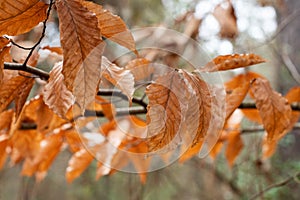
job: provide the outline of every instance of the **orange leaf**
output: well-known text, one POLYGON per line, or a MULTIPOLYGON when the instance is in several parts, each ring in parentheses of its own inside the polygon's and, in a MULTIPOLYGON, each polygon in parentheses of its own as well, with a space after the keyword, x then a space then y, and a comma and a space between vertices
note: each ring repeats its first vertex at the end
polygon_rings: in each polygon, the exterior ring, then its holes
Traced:
POLYGON ((130 70, 130 71, 133 75, 136 82, 137 81, 142 80, 148 77, 154 72, 154 68, 150 65, 150 61, 144 58, 139 58, 129 61, 125 67, 125 69, 130 70))
POLYGON ((229 1, 224 1, 224 2, 216 6, 213 12, 213 14, 218 21, 220 25, 221 29, 220 32, 220 36, 223 38, 234 38, 236 37, 238 33, 237 22, 236 23, 237 20, 234 9, 231 2, 229 1))
POLYGON ((87 142, 78 132, 75 128, 72 128, 72 129, 64 131, 64 136, 68 145, 69 145, 70 151, 74 153, 78 151, 84 147, 83 145, 87 142))
POLYGON ((240 132, 238 131, 233 131, 228 134, 228 142, 225 154, 227 160, 230 166, 232 167, 233 164, 237 157, 241 151, 244 145, 240 135, 240 132))
POLYGON ((3 49, 0 45, 0 84, 1 86, 4 76, 4 66, 5 58, 8 54, 9 56, 10 47, 3 47, 3 49))
POLYGON ((136 53, 137 55, 137 52, 135 48, 135 42, 131 33, 127 28, 126 25, 122 19, 118 16, 113 14, 107 10, 103 9, 104 8, 100 5, 96 4, 92 2, 83 2, 83 4, 87 9, 96 14, 98 21, 98 26, 102 35, 106 38, 115 42, 123 46, 136 53))
POLYGON ((47 45, 47 46, 42 47, 41 49, 45 50, 49 50, 50 51, 58 54, 61 55, 63 54, 63 51, 61 47, 51 47, 47 45))
POLYGON ((4 135, 0 135, 0 166, 0 170, 2 169, 5 163, 7 155, 6 150, 7 144, 8 146, 8 137, 1 137, 1 136, 5 136, 4 135))
POLYGON ((165 75, 160 77, 153 83, 146 88, 146 93, 148 96, 149 100, 147 116, 148 132, 148 138, 147 138, 150 151, 158 150, 164 147, 168 148, 164 150, 167 150, 174 147, 178 143, 180 139, 179 132, 180 124, 182 123, 183 117, 187 108, 186 104, 190 99, 190 94, 182 76, 176 71, 174 70, 169 73, 165 75))
POLYGON ((94 158, 87 149, 83 148, 75 153, 71 158, 68 163, 68 166, 66 170, 66 178, 68 183, 70 183, 76 178, 81 175, 86 168, 90 165, 94 158))
POLYGON ((7 110, 1 113, 0 114, 0 120, 1 118, 0 125, 0 138, 1 136, 1 135, 5 135, 9 133, 9 131, 13 118, 14 111, 11 109, 9 110, 7 110))
MULTIPOLYGON (((212 114, 211 112, 212 102, 210 91, 208 86, 205 81, 204 81, 195 75, 189 73, 182 70, 183 76, 187 82, 194 91, 194 97, 190 101, 185 103, 189 106, 188 107, 186 119, 185 120, 189 123, 184 123, 184 128, 186 125, 186 134, 193 138, 193 140, 188 142, 191 146, 195 145, 199 142, 202 143, 203 139, 206 135, 210 125, 212 114)), ((187 142, 190 139, 186 139, 187 142)))
POLYGON ((63 143, 63 136, 62 132, 61 132, 54 134, 44 139, 40 142, 40 148, 34 160, 35 163, 38 163, 38 170, 37 168, 38 173, 45 175, 43 176, 39 176, 38 179, 39 177, 38 181, 41 181, 44 176, 45 176, 48 169, 55 158, 60 151, 61 151, 61 147, 63 143))
POLYGON ((62 44, 64 61, 62 73, 64 76, 64 80, 68 89, 73 92, 73 94, 81 109, 81 113, 83 114, 85 107, 94 100, 101 77, 101 57, 105 44, 102 40, 98 26, 98 21, 96 16, 82 5, 82 1, 78 0, 57 0, 55 4, 57 8, 58 15, 60 22, 61 44, 62 44))
POLYGON ((24 82, 23 80, 22 83, 17 89, 17 94, 15 98, 16 115, 16 119, 18 119, 19 115, 21 112, 29 94, 32 88, 34 83, 34 79, 32 78, 20 77, 20 79, 24 78, 24 82))
POLYGON ((300 86, 294 86, 296 87, 291 88, 286 95, 287 96, 285 96, 289 103, 298 102, 300 102, 300 86))
POLYGON ((203 68, 200 69, 200 72, 212 72, 221 71, 239 68, 257 64, 264 62, 266 61, 258 55, 254 54, 233 54, 231 55, 222 55, 215 58, 210 62, 206 64, 203 68))
POLYGON ((16 105, 17 115, 19 114, 23 106, 31 88, 33 85, 34 80, 33 78, 29 78, 22 76, 16 76, 6 81, 2 84, 0 86, 0 111, 4 110, 14 99, 17 99, 16 105))
POLYGON ((28 130, 17 130, 13 135, 11 139, 11 142, 13 150, 15 150, 20 153, 23 158, 28 157, 31 159, 32 158, 35 156, 39 148, 39 142, 41 141, 42 137, 35 129, 32 129, 28 130))
POLYGON ((19 35, 28 32, 46 18, 46 13, 48 5, 38 0, 19 0, 18 2, 14 2, 10 0, 2 0, 0 7, 0 35, 19 35))
POLYGON ((263 123, 260 115, 258 110, 256 109, 242 109, 242 111, 246 118, 248 118, 250 120, 259 124, 262 124, 263 123))
POLYGON ((50 77, 47 84, 45 85, 43 93, 43 99, 46 105, 55 113, 59 116, 63 118, 64 118, 67 112, 71 106, 73 104, 74 100, 72 93, 67 89, 64 83, 64 78, 61 72, 62 70, 62 62, 58 62, 60 63, 56 63, 50 73, 50 77))
POLYGON ((235 77, 228 82, 225 83, 226 93, 226 119, 228 119, 234 111, 234 110, 238 108, 239 106, 243 101, 248 92, 250 86, 250 82, 245 75, 242 74, 235 77))
POLYGON ((268 134, 266 139, 270 141, 277 140, 287 133, 287 130, 290 125, 291 112, 291 108, 288 103, 286 99, 272 89, 268 81, 264 79, 256 78, 251 84, 251 92, 255 99, 256 105, 258 109, 264 125, 264 127, 268 134))
POLYGON ((107 58, 103 56, 102 59, 102 71, 103 69, 102 75, 110 82, 121 90, 128 98, 131 103, 131 101, 134 91, 134 78, 130 71, 128 70, 123 69, 110 62, 107 58))

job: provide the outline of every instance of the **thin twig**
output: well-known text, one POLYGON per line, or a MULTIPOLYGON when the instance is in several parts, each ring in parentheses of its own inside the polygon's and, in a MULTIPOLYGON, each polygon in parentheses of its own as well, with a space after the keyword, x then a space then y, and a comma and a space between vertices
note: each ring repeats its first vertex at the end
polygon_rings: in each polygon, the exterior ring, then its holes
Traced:
POLYGON ((32 54, 35 49, 41 42, 45 35, 46 27, 46 22, 48 21, 50 14, 53 3, 53 0, 50 0, 49 9, 48 7, 46 18, 43 22, 43 27, 42 34, 38 41, 31 49, 28 55, 23 64, 24 69, 26 67, 29 60, 32 54))
POLYGON ((261 196, 268 191, 274 188, 281 187, 286 185, 293 181, 296 178, 298 178, 299 180, 300 172, 296 173, 295 175, 288 178, 278 183, 273 184, 267 187, 258 193, 249 198, 249 200, 253 200, 261 196))

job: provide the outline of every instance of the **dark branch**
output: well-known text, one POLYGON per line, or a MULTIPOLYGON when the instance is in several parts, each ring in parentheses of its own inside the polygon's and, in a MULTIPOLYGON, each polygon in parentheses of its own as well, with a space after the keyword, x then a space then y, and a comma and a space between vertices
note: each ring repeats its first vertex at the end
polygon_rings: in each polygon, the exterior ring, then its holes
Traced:
POLYGON ((49 73, 46 72, 40 69, 29 66, 23 66, 23 64, 17 63, 11 63, 5 62, 4 65, 4 69, 13 70, 18 70, 30 73, 34 75, 36 75, 42 79, 44 80, 48 80, 49 78, 49 73))
POLYGON ((264 189, 258 193, 249 198, 249 200, 253 200, 261 196, 268 191, 274 188, 280 187, 284 186, 288 184, 294 180, 297 179, 299 180, 300 178, 300 172, 296 173, 295 175, 288 178, 278 183, 273 184, 264 189))

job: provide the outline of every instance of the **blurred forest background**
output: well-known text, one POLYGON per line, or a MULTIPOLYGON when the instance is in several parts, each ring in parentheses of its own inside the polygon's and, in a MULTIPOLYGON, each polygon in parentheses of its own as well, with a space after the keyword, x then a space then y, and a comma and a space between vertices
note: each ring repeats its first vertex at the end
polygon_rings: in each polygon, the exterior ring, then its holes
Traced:
MULTIPOLYGON (((248 199, 270 185, 284 180, 300 171, 300 129, 294 129, 281 140, 275 155, 268 160, 261 160, 261 138, 264 131, 251 131, 247 134, 243 134, 244 147, 233 167, 229 167, 222 150, 215 159, 209 156, 204 159, 194 158, 182 164, 176 162, 160 170, 148 173, 146 183, 142 184, 137 174, 118 172, 110 176, 106 176, 97 181, 95 179, 96 162, 91 165, 82 175, 71 184, 67 184, 64 176, 70 154, 67 150, 60 154, 50 169, 47 177, 40 183, 36 183, 34 177, 23 177, 19 175, 20 165, 12 168, 8 165, 0 172, 0 199, 23 199, 44 200, 61 199, 70 200, 93 199, 158 199, 248 199)), ((300 84, 300 42, 299 38, 300 30, 300 0, 231 0, 236 17, 237 29, 232 31, 233 35, 228 35, 228 30, 222 33, 217 14, 213 14, 212 10, 222 1, 218 0, 111 0, 102 1, 95 1, 121 17, 130 29, 144 27, 161 26, 183 32, 192 15, 200 19, 199 31, 194 37, 208 55, 203 56, 203 63, 207 63, 207 56, 211 58, 221 54, 242 53, 255 53, 265 58, 268 62, 258 66, 254 66, 249 69, 260 73, 267 77, 278 92, 284 94, 292 87, 300 84)), ((298 179, 282 186, 274 188, 260 196, 261 199, 300 199, 300 187, 298 179)), ((55 46, 59 45, 58 23, 54 20, 47 25, 47 35, 43 42, 55 46)), ((34 40, 35 34, 39 34, 38 30, 21 36, 23 42, 34 40)), ((258 125, 244 119, 243 123, 244 129, 253 129, 258 125)), ((241 71, 235 71, 222 74, 224 80, 241 71)))

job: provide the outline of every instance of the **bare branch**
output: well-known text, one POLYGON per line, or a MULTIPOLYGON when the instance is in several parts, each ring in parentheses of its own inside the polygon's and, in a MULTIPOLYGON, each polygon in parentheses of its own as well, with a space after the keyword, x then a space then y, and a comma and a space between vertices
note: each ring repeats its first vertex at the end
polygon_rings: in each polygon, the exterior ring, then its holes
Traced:
POLYGON ((40 69, 29 66, 24 66, 23 64, 17 63, 11 63, 5 62, 4 65, 4 69, 13 70, 18 70, 30 73, 34 75, 36 75, 42 79, 44 80, 48 80, 49 78, 49 73, 40 69))
POLYGON ((274 188, 281 187, 286 185, 293 181, 295 179, 299 179, 300 177, 300 172, 296 173, 295 175, 288 178, 278 183, 273 184, 267 187, 258 193, 249 198, 249 200, 253 200, 261 196, 268 191, 274 188))

